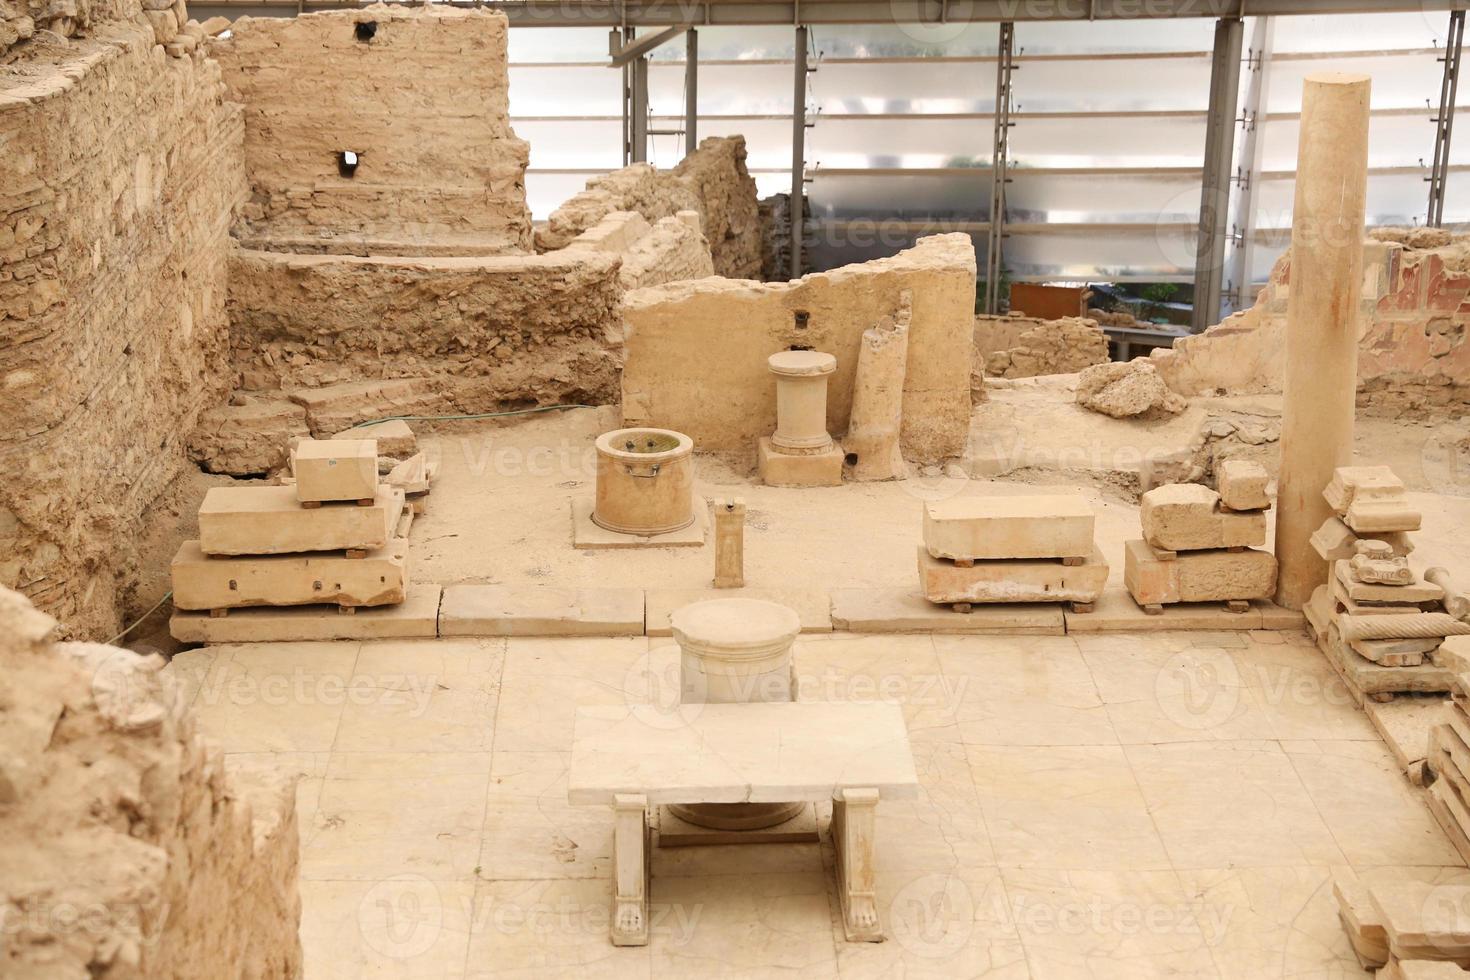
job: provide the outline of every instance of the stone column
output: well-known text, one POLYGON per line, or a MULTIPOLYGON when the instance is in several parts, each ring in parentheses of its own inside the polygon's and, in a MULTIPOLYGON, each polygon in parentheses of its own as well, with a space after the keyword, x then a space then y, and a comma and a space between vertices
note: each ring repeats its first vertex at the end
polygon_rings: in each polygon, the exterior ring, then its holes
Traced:
POLYGON ((714 588, 740 588, 744 586, 743 540, 747 506, 743 498, 731 498, 714 502, 715 546, 715 565, 714 588))
POLYGON ((1310 536, 1333 512, 1321 495, 1337 467, 1350 464, 1352 458, 1367 167, 1370 79, 1366 75, 1323 73, 1306 76, 1304 87, 1295 193, 1287 319, 1283 417, 1275 549, 1280 568, 1276 601, 1285 608, 1302 609, 1316 587, 1326 581, 1327 565, 1310 545, 1310 536))
POLYGON ((829 448, 832 442, 826 427, 827 377, 836 370, 836 358, 831 354, 814 351, 783 351, 769 356, 768 366, 777 381, 777 428, 771 440, 776 452, 803 454, 818 454, 829 448))
POLYGON ((910 314, 910 295, 905 292, 897 316, 887 317, 863 333, 855 376, 849 427, 843 443, 847 459, 852 468, 852 478, 859 481, 870 481, 902 479, 907 475, 900 447, 900 436, 910 314))

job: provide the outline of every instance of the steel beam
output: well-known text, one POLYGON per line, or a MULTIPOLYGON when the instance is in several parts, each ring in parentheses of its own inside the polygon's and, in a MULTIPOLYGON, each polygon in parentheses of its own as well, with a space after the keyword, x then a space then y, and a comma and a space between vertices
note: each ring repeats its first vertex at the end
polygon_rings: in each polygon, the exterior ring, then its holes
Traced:
POLYGON ((648 161, 648 63, 646 57, 638 57, 628 63, 631 84, 629 134, 630 132, 630 160, 635 163, 648 161))
MULTIPOLYGON (((942 0, 705 0, 694 7, 660 0, 629 0, 623 5, 600 0, 442 0, 446 5, 502 11, 515 26, 576 27, 663 27, 695 21, 706 26, 856 24, 956 23, 1176 19, 1403 12, 1405 0, 1046 0, 968 0, 964 4, 942 0)), ((189 6, 192 14, 200 20, 215 15, 292 16, 299 10, 362 9, 362 5, 351 0, 202 0, 189 6)), ((1416 0, 1415 11, 1432 12, 1466 10, 1466 0, 1416 0)))
POLYGON ((1200 332, 1219 320, 1225 262, 1226 233, 1229 226, 1229 205, 1244 22, 1237 18, 1226 18, 1216 22, 1197 243, 1193 309, 1191 327, 1194 332, 1200 332))
POLYGON ((1430 187, 1426 225, 1433 227, 1442 227, 1444 202, 1448 174, 1450 151, 1465 22, 1465 10, 1451 12, 1444 56, 1440 59, 1444 65, 1438 113, 1433 121, 1436 126, 1436 138, 1433 162, 1429 179, 1430 187))
POLYGON ((1257 223, 1254 195, 1257 182, 1263 170, 1264 141, 1261 132, 1264 108, 1269 104, 1269 80, 1275 21, 1268 17, 1254 18, 1246 92, 1241 120, 1242 141, 1238 158, 1236 189, 1232 207, 1234 248, 1231 254, 1227 302, 1232 311, 1247 308, 1253 301, 1253 256, 1257 223))
POLYGON ((698 31, 692 28, 686 32, 685 92, 685 121, 684 128, 686 156, 693 153, 697 147, 698 97, 698 31))
POLYGON ((794 46, 791 187, 789 203, 790 212, 791 246, 790 279, 797 279, 802 275, 805 202, 805 142, 806 120, 808 27, 799 24, 795 29, 794 46))
POLYGON ((610 50, 611 66, 617 67, 643 57, 654 49, 672 39, 689 28, 685 25, 675 25, 653 34, 648 35, 610 50))
POLYGON ((1003 272, 1002 256, 1006 211, 1006 186, 1008 182, 1008 152, 1009 130, 1014 124, 1011 119, 1013 102, 1012 79, 1014 68, 1014 23, 1007 22, 1000 24, 998 49, 996 94, 994 118, 991 190, 989 221, 987 234, 985 311, 994 316, 1000 311, 1000 285, 1003 272))

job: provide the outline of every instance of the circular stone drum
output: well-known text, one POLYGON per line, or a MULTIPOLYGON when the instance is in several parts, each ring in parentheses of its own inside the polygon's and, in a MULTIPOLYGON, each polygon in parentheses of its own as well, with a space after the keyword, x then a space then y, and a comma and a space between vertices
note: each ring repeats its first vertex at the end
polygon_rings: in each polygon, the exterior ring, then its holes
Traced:
MULTIPOLYGON (((725 703, 793 700, 792 645, 801 628, 796 612, 777 603, 747 598, 706 600, 676 609, 671 618, 672 634, 681 647, 682 702, 687 703, 725 703)), ((802 812, 805 803, 672 804, 669 811, 687 822, 716 830, 754 830, 782 824, 802 812)))
POLYGON ((827 379, 836 369, 836 356, 825 352, 792 350, 779 352, 768 357, 768 368, 777 380, 777 428, 770 441, 777 450, 797 454, 813 454, 825 451, 833 442, 826 428, 827 379))
POLYGON ((647 428, 614 430, 599 436, 595 443, 597 456, 596 493, 592 520, 601 527, 614 532, 647 536, 677 531, 689 526, 696 519, 693 504, 693 440, 686 435, 670 430, 647 428))

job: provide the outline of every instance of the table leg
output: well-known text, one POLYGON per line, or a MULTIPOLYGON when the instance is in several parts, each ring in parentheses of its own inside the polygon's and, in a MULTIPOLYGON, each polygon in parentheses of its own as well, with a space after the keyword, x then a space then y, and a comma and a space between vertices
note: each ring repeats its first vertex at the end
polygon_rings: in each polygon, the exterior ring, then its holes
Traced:
POLYGON ((618 794, 613 805, 615 826, 613 866, 614 890, 611 942, 616 946, 646 945, 648 941, 649 842, 648 801, 645 795, 618 794))
POLYGON ((878 915, 875 888, 875 862, 874 845, 876 808, 879 798, 878 790, 867 788, 853 788, 838 791, 834 799, 831 827, 836 851, 836 864, 846 937, 851 942, 878 942, 884 939, 878 915))

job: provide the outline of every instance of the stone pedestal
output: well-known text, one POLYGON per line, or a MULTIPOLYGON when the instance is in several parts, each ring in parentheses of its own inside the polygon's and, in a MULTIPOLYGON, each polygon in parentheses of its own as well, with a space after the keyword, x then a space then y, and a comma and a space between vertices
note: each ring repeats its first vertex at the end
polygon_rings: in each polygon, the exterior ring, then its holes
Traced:
MULTIPOLYGON (((682 607, 672 615, 672 632, 681 649, 682 703, 731 703, 795 701, 791 647, 802 626, 794 610, 772 602, 747 598, 711 599, 682 607)), ((800 815, 807 805, 800 803, 704 804, 670 805, 669 812, 684 822, 717 831, 749 831, 778 826, 800 815)), ((726 836, 711 842, 730 842, 726 836)))
POLYGON ((900 480, 907 475, 900 447, 903 390, 906 372, 910 306, 906 302, 896 317, 888 318, 863 333, 855 378, 849 427, 844 440, 845 459, 851 467, 851 477, 856 481, 900 480))
POLYGON ((1283 415, 1275 552, 1280 565, 1276 601, 1288 609, 1301 609, 1327 577, 1328 568, 1310 543, 1310 537, 1332 513, 1322 495, 1336 468, 1351 462, 1356 391, 1359 305, 1361 290, 1369 115, 1370 79, 1365 75, 1322 73, 1307 76, 1304 83, 1292 235, 1291 287, 1288 302, 1283 415))
POLYGON ((744 584, 743 542, 747 506, 743 498, 730 498, 714 502, 715 548, 715 562, 714 587, 718 589, 731 588, 742 588, 744 584))
POLYGON ((766 484, 781 486, 816 486, 841 484, 842 448, 833 441, 826 427, 827 378, 836 370, 836 358, 830 354, 813 351, 782 351, 770 356, 768 364, 777 384, 777 429, 773 435, 759 440, 759 473, 766 484))
POLYGON ((638 428, 615 430, 599 436, 595 443, 597 458, 596 491, 592 520, 598 526, 613 532, 647 537, 677 531, 690 526, 695 520, 693 489, 693 442, 688 436, 671 430, 638 428))

